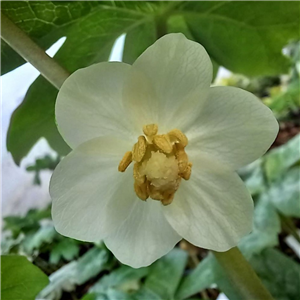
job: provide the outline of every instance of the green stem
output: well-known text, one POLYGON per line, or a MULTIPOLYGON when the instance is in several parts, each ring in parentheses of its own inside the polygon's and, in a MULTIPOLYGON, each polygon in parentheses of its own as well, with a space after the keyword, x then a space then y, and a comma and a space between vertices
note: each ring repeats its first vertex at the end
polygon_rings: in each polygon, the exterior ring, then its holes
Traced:
POLYGON ((273 300, 271 295, 262 284, 260 280, 250 265, 246 260, 238 248, 235 247, 225 252, 213 252, 217 260, 222 267, 226 273, 233 287, 236 291, 239 299, 244 300, 273 300))
POLYGON ((70 74, 63 68, 53 59, 46 54, 43 49, 39 47, 36 43, 31 40, 29 36, 19 28, 11 21, 1 12, 1 38, 8 44, 21 56, 27 61, 40 71, 41 74, 54 86, 58 89, 61 87, 63 83, 70 74))
POLYGON ((279 214, 280 217, 283 230, 290 234, 295 238, 298 243, 300 243, 300 237, 298 233, 297 232, 297 228, 291 219, 281 214, 279 214))

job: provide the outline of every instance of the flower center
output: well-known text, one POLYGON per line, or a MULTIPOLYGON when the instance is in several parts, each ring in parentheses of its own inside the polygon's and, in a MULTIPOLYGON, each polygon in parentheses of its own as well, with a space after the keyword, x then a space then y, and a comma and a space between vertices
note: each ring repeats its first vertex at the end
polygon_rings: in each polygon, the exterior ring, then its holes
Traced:
POLYGON ((143 126, 144 135, 139 136, 137 143, 133 145, 133 150, 126 152, 118 167, 119 172, 124 172, 133 160, 134 162, 133 175, 135 180, 134 187, 136 194, 140 199, 145 201, 149 197, 155 200, 161 201, 163 205, 167 205, 172 202, 175 193, 178 189, 182 178, 186 180, 190 179, 192 165, 189 161, 185 149, 188 143, 187 137, 178 129, 172 129, 168 134, 157 135, 158 127, 155 123, 143 126))

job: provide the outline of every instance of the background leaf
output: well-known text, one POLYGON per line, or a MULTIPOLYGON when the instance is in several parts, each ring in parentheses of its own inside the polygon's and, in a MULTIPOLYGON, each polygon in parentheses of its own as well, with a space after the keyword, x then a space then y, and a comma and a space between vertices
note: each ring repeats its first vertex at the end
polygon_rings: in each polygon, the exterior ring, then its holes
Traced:
POLYGON ((299 3, 278 1, 273 3, 254 1, 185 1, 181 7, 182 14, 184 15, 187 23, 196 41, 204 46, 212 58, 219 64, 234 72, 252 76, 257 75, 275 74, 287 72, 289 64, 288 60, 281 53, 282 47, 286 45, 292 39, 299 37, 299 3))
POLYGON ((1 300, 33 300, 40 291, 43 288, 47 285, 48 281, 48 277, 40 270, 35 266, 28 261, 26 257, 22 256, 12 255, 1 256, 1 300))
POLYGON ((146 276, 149 272, 149 268, 143 268, 135 269, 124 265, 119 268, 115 270, 108 275, 103 276, 89 291, 89 292, 97 294, 106 294, 109 289, 115 289, 122 290, 130 292, 136 288, 139 289, 139 283, 140 279, 146 276))
POLYGON ((55 264, 56 264, 63 258, 67 261, 69 261, 73 259, 78 256, 79 252, 79 247, 77 243, 74 240, 70 239, 64 239, 59 243, 55 245, 51 251, 50 256, 50 263, 55 264))
POLYGON ((213 270, 216 263, 212 255, 210 255, 204 259, 199 263, 195 269, 190 272, 187 276, 183 278, 179 287, 176 293, 175 299, 185 299, 195 294, 208 287, 214 283, 215 277, 213 270))
MULTIPOLYGON (((75 2, 67 1, 60 2, 48 1, 6 1, 2 3, 1 8, 2 12, 33 39, 39 46, 46 50, 48 48, 61 37, 62 37, 65 30, 80 18, 90 13, 97 2, 89 1, 73 1, 75 2)), ((1 53, 2 59, 1 70, 1 74, 8 72, 26 62, 19 55, 4 42, 2 40, 1 47, 1 53)))
POLYGON ((299 134, 282 146, 277 148, 270 151, 266 157, 264 165, 266 176, 269 181, 275 180, 280 175, 289 168, 295 164, 300 161, 300 153, 299 149, 300 141, 300 134, 299 134))
POLYGON ((42 137, 46 138, 51 147, 62 156, 66 155, 70 150, 69 146, 64 141, 59 133, 55 123, 54 110, 55 100, 58 92, 46 79, 41 76, 39 76, 33 85, 32 84, 27 93, 24 100, 18 108, 14 112, 11 119, 7 137, 7 150, 12 153, 15 163, 19 164, 22 158, 27 155, 27 154, 35 143, 42 137))
POLYGON ((262 280, 264 285, 277 300, 298 300, 300 293, 300 280, 299 276, 300 272, 300 266, 295 262, 288 257, 281 253, 275 249, 267 249, 260 254, 252 258, 250 262, 255 270, 262 280))
POLYGON ((294 167, 280 177, 279 177, 277 181, 272 184, 269 190, 269 194, 268 195, 270 200, 273 204, 278 210, 278 211, 287 216, 296 217, 300 218, 300 181, 299 183, 300 175, 300 167, 294 167))
POLYGON ((111 256, 107 249, 103 247, 94 247, 86 253, 76 261, 72 261, 53 273, 49 277, 50 281, 49 285, 44 288, 39 294, 39 298, 54 299, 60 299, 63 291, 73 291, 76 285, 81 285, 87 281, 94 277, 102 271, 111 269, 113 265, 114 261, 111 256))
POLYGON ((187 260, 187 253, 184 251, 176 248, 159 260, 157 261, 151 266, 149 274, 145 282, 145 288, 149 289, 161 297, 161 299, 173 299, 176 290, 185 267, 187 260))

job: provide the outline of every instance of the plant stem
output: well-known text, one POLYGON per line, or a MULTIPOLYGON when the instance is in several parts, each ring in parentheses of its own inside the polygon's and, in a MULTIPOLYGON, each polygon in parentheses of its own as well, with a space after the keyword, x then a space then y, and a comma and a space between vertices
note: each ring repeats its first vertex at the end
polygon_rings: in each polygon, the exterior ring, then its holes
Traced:
POLYGON ((295 225, 291 219, 281 214, 279 214, 283 230, 290 234, 295 238, 298 243, 300 243, 300 237, 298 233, 297 234, 297 229, 295 225))
POLYGON ((213 252, 217 260, 222 267, 226 273, 233 287, 236 291, 239 299, 244 300, 273 300, 271 295, 262 284, 260 280, 250 265, 246 260, 238 248, 235 247, 225 252, 213 252))
POLYGON ((11 21, 1 12, 1 38, 17 52, 21 56, 27 61, 40 71, 41 74, 54 86, 58 89, 62 86, 63 83, 70 74, 63 68, 53 59, 46 54, 43 49, 39 47, 36 43, 11 21))

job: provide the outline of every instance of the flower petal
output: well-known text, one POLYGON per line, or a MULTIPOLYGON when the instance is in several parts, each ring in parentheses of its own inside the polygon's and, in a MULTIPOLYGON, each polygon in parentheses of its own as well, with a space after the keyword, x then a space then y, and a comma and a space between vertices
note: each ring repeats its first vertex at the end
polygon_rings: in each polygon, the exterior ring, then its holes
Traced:
POLYGON ((209 56, 203 47, 199 44, 186 38, 183 34, 178 33, 165 35, 148 48, 134 63, 124 86, 124 103, 141 128, 146 122, 158 122, 163 131, 177 127, 183 128, 186 124, 190 122, 196 114, 198 108, 205 99, 212 79, 212 65, 209 56))
POLYGON ((113 231, 125 220, 131 209, 136 197, 133 187, 133 182, 132 167, 124 173, 118 172, 118 165, 124 153, 130 149, 131 145, 126 141, 114 138, 99 137, 89 141, 81 145, 62 160, 55 170, 52 177, 50 185, 50 194, 53 201, 52 206, 52 216, 56 230, 60 233, 66 236, 81 240, 93 242, 102 239, 113 231))
POLYGON ((193 165, 191 177, 189 181, 182 182, 178 190, 172 203, 163 208, 167 219, 174 229, 185 239, 197 246, 218 251, 225 251, 237 245, 238 241, 252 230, 253 204, 252 199, 244 184, 237 174, 219 163, 215 160, 208 157, 198 155, 192 158, 193 165))
POLYGON ((278 130, 278 124, 271 110, 267 107, 256 97, 252 94, 239 88, 229 87, 212 87, 210 91, 208 98, 193 126, 185 132, 189 140, 189 152, 196 152, 200 151, 208 154, 222 161, 235 170, 253 161, 263 155, 268 149, 276 137, 278 130))
POLYGON ((58 95, 56 103, 56 118, 59 130, 68 144, 73 148, 86 141, 96 137, 108 135, 121 136, 132 134, 133 126, 130 122, 129 118, 126 117, 122 101, 122 92, 124 79, 132 66, 122 63, 114 62, 106 63, 96 64, 76 71, 65 81, 58 95))
POLYGON ((118 230, 104 240, 106 245, 122 263, 137 268, 150 265, 153 262, 170 251, 181 238, 172 228, 164 217, 162 210, 162 204, 158 201, 149 199, 146 203, 137 198, 133 209, 126 221, 122 224, 118 230))

